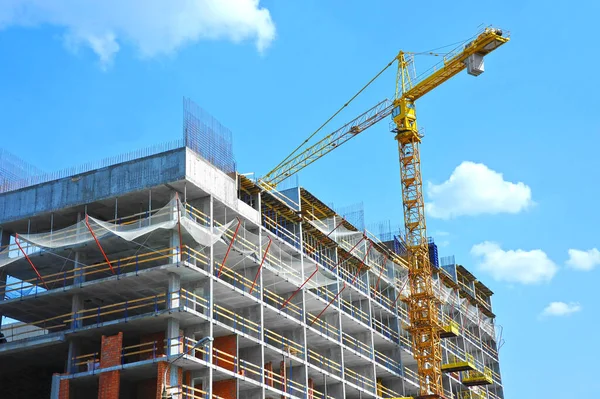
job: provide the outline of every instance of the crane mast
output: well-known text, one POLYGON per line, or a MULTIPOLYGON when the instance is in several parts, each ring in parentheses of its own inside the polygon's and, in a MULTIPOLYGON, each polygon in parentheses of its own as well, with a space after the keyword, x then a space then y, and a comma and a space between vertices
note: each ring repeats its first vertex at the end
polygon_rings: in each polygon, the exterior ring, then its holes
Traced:
POLYGON ((415 101, 467 67, 470 74, 479 75, 483 70, 483 56, 509 40, 502 36, 502 31, 488 28, 456 55, 445 60, 442 67, 416 84, 412 82, 409 68, 411 63, 404 51, 397 54, 398 70, 396 82, 396 95, 392 116, 395 126, 394 133, 398 144, 405 231, 405 238, 408 248, 409 281, 410 293, 408 300, 408 310, 412 340, 413 354, 417 362, 421 398, 438 398, 443 397, 442 373, 441 368, 442 356, 440 339, 441 327, 438 316, 440 301, 433 291, 432 273, 428 250, 421 169, 420 146, 422 136, 419 132, 416 118, 415 101))
MULTIPOLYGON (((408 313, 410 324, 409 331, 412 337, 413 354, 417 363, 421 397, 438 398, 443 392, 441 365, 442 359, 440 340, 441 326, 438 321, 439 301, 433 290, 431 265, 429 258, 422 186, 421 165, 419 148, 422 136, 418 130, 414 102, 406 97, 401 97, 394 102, 393 118, 398 145, 405 230, 405 239, 408 249, 408 259, 410 295, 408 297, 408 313)), ((399 73, 402 88, 406 88, 407 64, 404 53, 401 52, 398 57, 399 73)))
POLYGON ((431 265, 429 260, 419 148, 422 138, 417 125, 415 101, 454 76, 466 68, 469 74, 477 76, 483 72, 483 57, 509 40, 500 29, 485 28, 475 39, 445 57, 441 65, 430 73, 415 78, 411 78, 412 53, 401 52, 395 57, 398 65, 395 100, 384 100, 316 143, 295 154, 291 154, 275 168, 260 179, 257 183, 267 191, 273 191, 279 183, 390 115, 394 125, 393 133, 398 145, 403 209, 408 257, 408 272, 410 292, 408 299, 408 309, 413 353, 418 367, 420 398, 437 399, 444 397, 441 366, 442 359, 439 314, 440 300, 434 293, 431 265))

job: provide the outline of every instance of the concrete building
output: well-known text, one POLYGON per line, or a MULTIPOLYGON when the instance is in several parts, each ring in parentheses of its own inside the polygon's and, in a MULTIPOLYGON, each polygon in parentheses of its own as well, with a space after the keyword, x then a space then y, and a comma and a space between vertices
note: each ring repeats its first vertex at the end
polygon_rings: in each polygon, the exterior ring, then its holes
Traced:
MULTIPOLYGON (((5 339, 0 344, 0 398, 160 398, 164 390, 174 398, 391 398, 417 396, 418 382, 408 329, 409 322, 405 303, 407 270, 399 237, 383 242, 368 232, 359 230, 302 186, 268 194, 235 170, 230 145, 216 129, 189 114, 185 122, 184 140, 165 147, 50 176, 5 174, 0 197, 1 246, 0 261, 0 314, 17 321, 0 326, 5 339)), ((439 264, 436 251, 432 250, 436 291, 441 300, 444 387, 446 398, 503 398, 491 297, 493 293, 464 267, 447 258, 439 264)))

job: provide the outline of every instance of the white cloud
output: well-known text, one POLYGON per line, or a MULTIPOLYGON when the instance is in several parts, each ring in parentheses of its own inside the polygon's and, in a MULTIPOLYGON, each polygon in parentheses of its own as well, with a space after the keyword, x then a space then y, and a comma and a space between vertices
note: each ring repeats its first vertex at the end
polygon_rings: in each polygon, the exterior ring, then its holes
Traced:
POLYGON ((438 185, 428 182, 427 193, 429 201, 426 205, 427 215, 435 218, 446 219, 466 215, 509 213, 517 213, 533 205, 530 187, 521 182, 515 183, 505 181, 502 174, 490 169, 484 164, 465 161, 454 169, 449 179, 438 185))
POLYGON ((572 268, 580 270, 587 271, 593 270, 596 266, 600 265, 600 251, 596 248, 594 248, 586 251, 574 249, 568 249, 569 258, 566 263, 572 268))
POLYGON ((568 303, 562 302, 551 302, 541 313, 542 316, 567 316, 574 313, 579 312, 583 309, 580 304, 573 302, 568 303))
POLYGON ((64 28, 65 43, 70 49, 75 49, 82 45, 88 46, 96 53, 104 66, 109 65, 120 48, 120 44, 126 43, 135 46, 142 57, 151 57, 162 54, 168 54, 189 43, 205 39, 226 39, 237 42, 253 38, 259 51, 266 49, 275 37, 275 27, 268 10, 259 6, 259 0, 179 0, 175 1, 153 0, 4 0, 0 2, 0 29, 15 26, 25 26, 29 27, 47 24, 64 28))
POLYGON ((521 249, 513 250, 503 250, 500 245, 494 242, 485 241, 472 247, 471 251, 471 255, 479 259, 479 268, 488 273, 496 280, 514 283, 533 284, 550 281, 556 273, 558 269, 557 265, 549 258, 545 252, 539 249, 527 251, 521 249))

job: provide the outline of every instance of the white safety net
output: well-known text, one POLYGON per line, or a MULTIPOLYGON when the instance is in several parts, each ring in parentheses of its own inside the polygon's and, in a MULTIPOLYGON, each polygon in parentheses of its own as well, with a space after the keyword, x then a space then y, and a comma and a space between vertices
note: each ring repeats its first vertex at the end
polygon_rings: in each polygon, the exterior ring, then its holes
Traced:
POLYGON ((494 337, 495 333, 494 328, 493 319, 482 314, 481 327, 488 335, 494 337))
MULTIPOLYGON (((336 282, 336 277, 330 272, 321 268, 315 273, 316 265, 311 261, 302 262, 296 249, 289 246, 274 234, 267 232, 261 236, 248 230, 236 218, 215 228, 197 222, 197 218, 189 212, 184 211, 185 207, 178 199, 173 199, 163 207, 148 214, 138 215, 134 218, 125 219, 118 221, 105 221, 89 216, 70 226, 49 232, 28 234, 18 234, 18 241, 26 254, 33 257, 44 252, 50 252, 65 248, 71 248, 98 240, 101 241, 114 236, 131 243, 160 229, 167 231, 179 229, 200 246, 208 246, 219 244, 214 253, 226 253, 231 243, 231 250, 242 255, 242 259, 252 258, 256 263, 265 258, 264 267, 286 279, 295 285, 300 286, 312 275, 306 284, 307 288, 312 288, 330 284, 336 282)), ((0 252, 0 268, 23 258, 23 254, 17 245, 14 243, 0 252)), ((239 259, 231 257, 231 262, 241 263, 239 259)), ((228 261, 227 265, 232 269, 236 266, 228 261)), ((353 237, 354 232, 345 236, 353 237)))
POLYGON ((366 245, 364 242, 364 232, 351 230, 340 223, 342 219, 336 218, 328 218, 326 219, 316 220, 310 221, 311 224, 333 240, 341 247, 355 256, 362 259, 366 253, 366 245))
POLYGON ((0 252, 0 268, 22 258, 24 252, 31 256, 47 251, 68 247, 73 247, 112 236, 116 236, 127 241, 134 241, 159 229, 168 230, 178 229, 178 221, 181 220, 181 229, 189 234, 196 243, 202 246, 210 246, 221 240, 225 232, 230 229, 235 220, 216 228, 211 231, 210 227, 198 223, 183 211, 178 217, 178 211, 183 210, 183 204, 177 199, 173 199, 168 204, 149 215, 120 223, 103 221, 93 217, 89 216, 71 226, 49 232, 30 234, 18 234, 15 242, 0 252), (23 250, 19 248, 19 244, 23 250))

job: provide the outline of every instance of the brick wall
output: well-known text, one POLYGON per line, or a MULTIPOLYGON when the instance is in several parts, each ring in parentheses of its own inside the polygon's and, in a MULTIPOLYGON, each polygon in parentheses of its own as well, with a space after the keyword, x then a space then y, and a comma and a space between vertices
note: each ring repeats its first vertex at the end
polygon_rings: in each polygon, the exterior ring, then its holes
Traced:
POLYGON ((237 399, 236 380, 234 379, 225 380, 217 381, 213 382, 213 395, 220 397, 224 399, 237 399))
POLYGON ((235 371, 236 367, 234 359, 237 357, 237 335, 228 335, 230 336, 217 337, 213 342, 213 364, 221 367, 231 371, 235 371), (218 355, 219 359, 216 359, 218 355))
POLYGON ((308 399, 313 399, 314 397, 314 391, 313 393, 314 387, 314 383, 311 377, 310 379, 309 377, 308 382, 308 399))
POLYGON ((119 399, 120 385, 120 371, 112 371, 110 372, 105 372, 100 374, 99 380, 99 384, 98 399, 119 399))
MULTIPOLYGON (((100 367, 102 368, 121 365, 121 358, 123 334, 120 331, 118 334, 111 336, 102 336, 100 367)), ((118 370, 101 373, 99 379, 99 384, 98 399, 119 399, 120 383, 120 371, 118 370)))
MULTIPOLYGON (((162 393, 165 368, 169 366, 167 362, 158 362, 157 367, 157 374, 156 395, 156 399, 160 399, 162 393)), ((168 386, 169 377, 167 374, 167 384, 168 386)))
POLYGON ((100 367, 102 368, 114 366, 121 364, 121 355, 123 335, 121 331, 117 335, 109 336, 102 336, 101 351, 100 367))
MULTIPOLYGON (((167 362, 161 362, 163 361, 157 363, 157 372, 156 395, 156 399, 161 399, 162 395, 163 384, 165 373, 165 368, 169 367, 166 378, 167 386, 170 386, 170 374, 171 372, 170 367, 167 362)), ((183 377, 183 372, 181 368, 178 371, 178 385, 182 385, 183 377)), ((152 397, 147 397, 150 398, 152 397)))
POLYGON ((69 384, 70 380, 66 379, 62 379, 64 380, 60 380, 59 390, 59 394, 58 398, 61 399, 69 399, 70 393, 70 386, 69 384))

